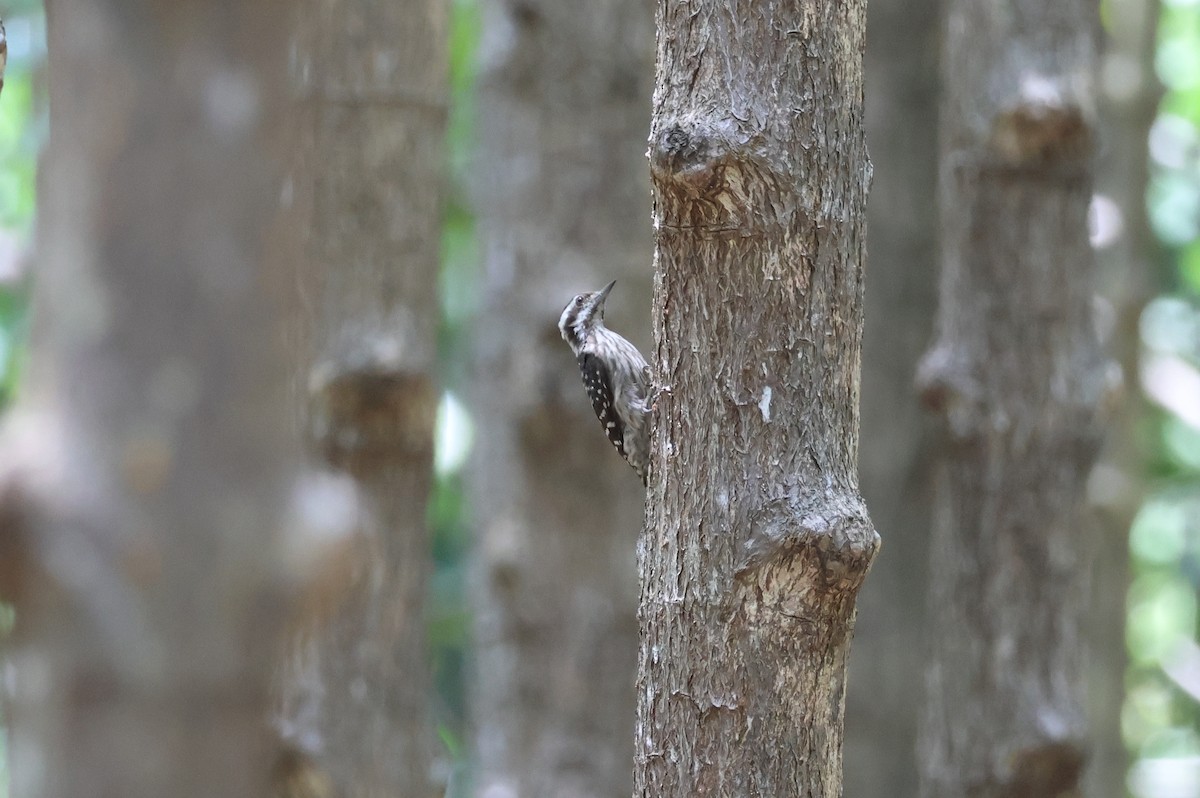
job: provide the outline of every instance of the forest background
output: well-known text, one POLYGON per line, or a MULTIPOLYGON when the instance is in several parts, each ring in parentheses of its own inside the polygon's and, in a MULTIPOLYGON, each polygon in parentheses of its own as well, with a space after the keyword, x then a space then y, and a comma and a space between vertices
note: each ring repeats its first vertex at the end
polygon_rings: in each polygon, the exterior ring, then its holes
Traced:
MULTIPOLYGON (((1097 607, 1092 682, 1099 737, 1110 739, 1114 755, 1098 759, 1095 795, 1170 798, 1200 795, 1200 203, 1200 4, 1191 0, 1104 0, 1102 14, 1107 33, 1100 80, 1102 110, 1097 189, 1090 218, 1109 333, 1107 347, 1127 369, 1128 391, 1089 486, 1090 518, 1100 532, 1093 590, 1097 607)), ((934 2, 875 0, 869 5, 867 76, 868 136, 877 173, 870 202, 861 458, 864 491, 887 545, 864 588, 852 661, 847 728, 847 797, 870 796, 879 784, 915 784, 914 734, 922 675, 927 542, 923 531, 933 437, 911 385, 918 358, 929 341, 936 298, 936 148, 938 24, 934 2), (887 529, 878 506, 909 513, 898 529, 887 529)), ((472 613, 468 573, 474 525, 464 473, 488 423, 469 412, 473 326, 484 302, 472 183, 480 116, 476 101, 477 52, 489 17, 474 0, 454 0, 450 23, 450 107, 447 144, 449 184, 442 225, 438 351, 440 382, 434 490, 429 513, 435 569, 428 583, 427 627, 439 752, 452 793, 467 782, 472 613)), ((9 2, 5 12, 9 55, 0 107, 0 370, 5 403, 15 395, 23 374, 38 154, 47 134, 44 14, 37 2, 9 2)), ((646 314, 649 297, 624 285, 623 315, 646 314)), ((7 795, 3 739, 0 735, 0 796, 7 795)), ((13 623, 11 610, 0 605, 0 634, 13 623)))

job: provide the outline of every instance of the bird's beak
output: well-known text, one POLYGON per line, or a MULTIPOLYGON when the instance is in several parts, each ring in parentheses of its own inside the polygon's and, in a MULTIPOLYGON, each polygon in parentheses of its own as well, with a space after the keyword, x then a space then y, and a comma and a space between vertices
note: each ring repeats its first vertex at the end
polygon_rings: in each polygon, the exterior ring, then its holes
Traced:
POLYGON ((595 305, 598 307, 603 306, 607 297, 615 285, 616 280, 614 280, 601 289, 598 293, 595 299, 595 305))

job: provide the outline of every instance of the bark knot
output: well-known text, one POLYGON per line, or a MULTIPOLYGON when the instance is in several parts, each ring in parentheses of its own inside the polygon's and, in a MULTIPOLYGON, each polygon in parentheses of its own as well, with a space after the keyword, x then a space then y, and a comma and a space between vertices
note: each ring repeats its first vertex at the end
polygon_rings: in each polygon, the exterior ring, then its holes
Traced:
POLYGON ((329 774, 318 765, 316 755, 302 749, 299 745, 291 741, 281 742, 271 770, 272 795, 278 798, 287 798, 297 796, 305 796, 309 798, 334 798, 337 794, 333 781, 329 774))
POLYGON ((820 586, 825 589, 854 593, 861 585, 881 544, 881 540, 869 518, 861 498, 857 496, 823 496, 787 497, 768 502, 751 518, 749 533, 743 545, 743 558, 736 569, 738 578, 746 577, 768 565, 781 563, 798 556, 811 555, 817 564, 820 586))
POLYGON ((688 133, 678 124, 671 124, 661 135, 658 148, 651 148, 651 163, 657 170, 677 173, 692 165, 707 154, 708 146, 706 138, 701 135, 688 133))
POLYGON ((381 363, 346 364, 327 362, 314 369, 310 384, 312 407, 312 438, 329 463, 337 467, 348 467, 349 463, 360 457, 389 457, 406 458, 427 457, 431 452, 438 395, 428 374, 410 371, 381 363))
POLYGON ((1035 165, 1056 161, 1072 161, 1085 159, 1090 154, 1092 137, 1085 110, 1074 100, 1061 82, 1038 76, 1030 76, 1023 81, 1018 97, 992 119, 989 146, 992 152, 1010 165, 1035 165))
POLYGON ((695 128, 687 130, 677 123, 668 126, 653 139, 649 154, 652 172, 662 186, 669 186, 682 192, 691 199, 712 199, 724 190, 725 182, 726 148, 721 146, 720 138, 711 133, 695 128))
POLYGON ((1010 764, 1009 779, 994 792, 996 798, 1026 798, 1030 796, 1041 798, 1074 798, 1079 795, 1079 783, 1085 761, 1085 755, 1080 745, 1074 741, 1051 740, 1043 743, 1021 749, 1013 754, 1010 764))
POLYGON ((940 342, 927 352, 918 365, 915 381, 923 406, 941 416, 951 436, 956 439, 968 438, 978 428, 982 414, 983 387, 973 375, 967 357, 955 348, 940 342))
POLYGON ((763 234, 764 230, 793 224, 798 214, 813 215, 816 211, 802 207, 796 196, 794 166, 785 154, 771 151, 761 134, 743 129, 745 124, 735 119, 724 120, 692 119, 665 124, 652 134, 648 155, 655 189, 657 230, 699 231, 703 237, 726 238, 744 238, 763 234))

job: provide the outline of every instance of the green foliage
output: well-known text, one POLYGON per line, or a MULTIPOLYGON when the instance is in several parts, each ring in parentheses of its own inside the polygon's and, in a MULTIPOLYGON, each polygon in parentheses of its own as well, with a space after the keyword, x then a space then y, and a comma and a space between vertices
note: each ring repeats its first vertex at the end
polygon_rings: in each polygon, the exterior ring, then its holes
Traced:
POLYGON ((460 774, 466 771, 465 751, 467 652, 470 629, 467 589, 467 554, 470 542, 462 469, 472 433, 466 412, 449 391, 467 386, 469 365, 469 325, 477 299, 475 291, 478 256, 473 217, 466 199, 474 120, 474 58, 480 27, 476 0, 453 0, 450 31, 450 64, 451 108, 448 127, 449 194, 443 223, 441 268, 439 278, 442 318, 439 334, 439 355, 443 380, 448 392, 443 399, 438 428, 438 477, 429 510, 433 544, 434 573, 430 583, 427 630, 432 672, 438 695, 438 733, 450 762, 448 795, 466 794, 460 774))
POLYGON ((1121 729, 1137 763, 1130 785, 1136 795, 1149 797, 1157 781, 1145 778, 1145 773, 1165 773, 1169 784, 1186 777, 1189 759, 1200 755, 1200 706, 1185 663, 1196 661, 1200 596, 1200 414, 1200 5, 1186 0, 1164 0, 1154 65, 1165 91, 1149 140, 1151 175, 1146 207, 1164 255, 1160 277, 1170 292, 1147 305, 1141 321, 1142 387, 1156 407, 1148 419, 1149 475, 1155 488, 1138 514, 1129 534, 1133 580, 1128 601, 1127 633, 1130 667, 1121 729))
POLYGON ((38 91, 36 76, 44 60, 44 19, 39 2, 10 3, 9 15, 5 18, 9 55, 0 102, 0 409, 7 405, 14 394, 23 360, 28 299, 22 275, 27 248, 31 239, 36 208, 36 176, 37 156, 46 132, 44 105, 38 91))
POLYGON ((467 549, 469 544, 461 476, 455 474, 439 478, 432 496, 429 515, 432 531, 435 570, 430 583, 427 617, 428 642, 432 674, 440 700, 438 716, 442 727, 460 733, 465 723, 465 656, 470 630, 470 617, 467 607, 465 565, 467 549))
POLYGON ((458 335, 463 329, 474 305, 475 272, 478 261, 474 232, 474 220, 467 197, 474 124, 474 59, 480 28, 478 9, 474 0, 453 0, 450 35, 450 68, 451 108, 448 123, 448 144, 450 189, 443 229, 443 259, 440 285, 445 329, 443 361, 455 365, 465 359, 461 355, 467 350, 458 335))
POLYGON ((10 70, 5 79, 2 97, 4 112, 0 114, 0 227, 11 230, 26 229, 34 214, 35 197, 33 188, 36 178, 36 164, 37 138, 35 126, 29 124, 32 118, 33 100, 32 76, 25 70, 10 70))
MULTIPOLYGON (((28 299, 21 273, 24 266, 24 253, 31 240, 36 206, 36 178, 37 156, 46 132, 44 104, 37 90, 36 76, 44 61, 44 18, 39 0, 15 0, 8 3, 4 15, 8 47, 8 59, 0 101, 0 409, 6 407, 14 395, 23 362, 28 299)), ((8 798, 9 781, 5 731, 0 723, 0 798, 8 798)), ((0 641, 10 633, 15 619, 12 607, 0 603, 0 641)))
POLYGON ((1166 90, 1150 139, 1150 150, 1154 166, 1149 196, 1150 217, 1159 238, 1169 249, 1173 268, 1166 270, 1167 283, 1194 296, 1200 295, 1200 147, 1200 4, 1178 1, 1165 3, 1161 14, 1155 64, 1156 73, 1166 90))
POLYGON ((1134 666, 1161 665, 1172 655, 1179 639, 1184 636, 1190 636, 1195 628, 1197 615, 1196 598, 1193 585, 1176 570, 1143 568, 1141 573, 1134 581, 1130 591, 1127 633, 1134 666))
POLYGON ((475 0, 453 0, 450 35, 450 83, 453 102, 449 122, 449 147, 453 173, 460 187, 471 156, 472 135, 474 128, 474 110, 473 95, 475 71, 475 55, 480 33, 479 10, 475 0))

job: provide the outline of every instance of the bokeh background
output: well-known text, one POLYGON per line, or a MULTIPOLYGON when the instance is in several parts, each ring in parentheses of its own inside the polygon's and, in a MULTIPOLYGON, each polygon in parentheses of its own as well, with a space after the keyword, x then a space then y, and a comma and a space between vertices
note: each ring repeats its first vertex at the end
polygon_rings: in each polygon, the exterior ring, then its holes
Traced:
MULTIPOLYGON (((1124 630, 1107 621, 1094 631, 1098 641, 1117 639, 1115 647, 1098 646, 1096 660, 1097 703, 1119 701, 1119 727, 1108 730, 1129 755, 1124 783, 1106 794, 1156 798, 1200 797, 1200 174, 1200 0, 1105 0, 1102 9, 1109 40, 1101 76, 1102 114, 1099 187, 1093 206, 1093 242, 1099 253, 1107 344, 1131 375, 1105 456, 1093 476, 1091 497, 1097 529, 1096 602, 1124 608, 1124 630)), ((472 526, 463 473, 478 431, 464 400, 470 372, 469 333, 479 307, 480 257, 468 195, 476 119, 473 90, 482 14, 475 0, 453 0, 448 190, 442 244, 440 353, 442 394, 437 427, 436 489, 430 508, 436 570, 430 584, 429 648, 436 685, 437 734, 450 769, 465 769, 470 619, 467 578, 472 526)), ((910 195, 933 190, 932 161, 881 162, 892 136, 916 141, 934 135, 936 120, 912 118, 936 110, 936 21, 907 11, 904 2, 880 2, 872 12, 867 69, 877 181, 872 199, 872 236, 864 392, 892 380, 871 370, 898 366, 871 353, 898 340, 916 354, 929 338, 928 313, 871 316, 873 309, 933 302, 936 213, 928 204, 897 220, 910 195), (902 223, 927 229, 911 258, 929 257, 929 268, 892 286, 876 265, 891 252, 876 245, 889 226, 902 223), (887 46, 896 40, 922 51, 915 63, 927 82, 897 94, 887 46), (902 36, 887 36, 888 25, 901 26, 902 36)), ((34 0, 12 0, 4 10, 9 57, 0 104, 0 406, 8 404, 21 381, 39 150, 47 132, 44 9, 34 0)), ((887 550, 868 586, 859 630, 866 649, 919 664, 920 651, 889 649, 888 639, 903 637, 905 618, 871 614, 869 607, 900 608, 924 603, 923 548, 915 541, 909 554, 887 550), (906 557, 918 560, 916 571, 901 566, 906 557)), ((864 488, 868 494, 912 489, 920 503, 925 444, 918 435, 903 485, 873 485, 870 470, 894 454, 885 434, 873 434, 870 409, 864 412, 864 488)), ((913 706, 903 683, 881 682, 880 706, 913 706)), ((3 732, 0 727, 0 798, 8 795, 3 732)), ((0 604, 0 636, 12 625, 12 610, 0 604)), ((856 798, 853 772, 848 774, 847 795, 856 798)), ((897 742, 898 758, 912 756, 904 743, 897 742)), ((852 728, 848 766, 856 760, 852 728)), ((850 724, 856 718, 852 689, 850 724)))

